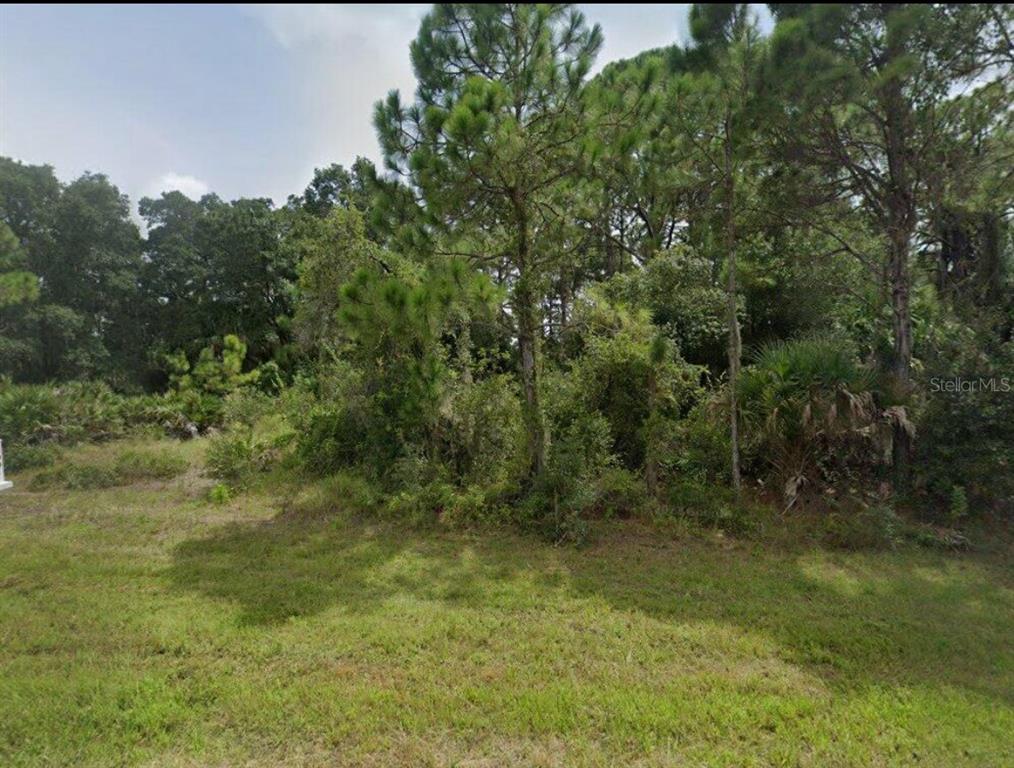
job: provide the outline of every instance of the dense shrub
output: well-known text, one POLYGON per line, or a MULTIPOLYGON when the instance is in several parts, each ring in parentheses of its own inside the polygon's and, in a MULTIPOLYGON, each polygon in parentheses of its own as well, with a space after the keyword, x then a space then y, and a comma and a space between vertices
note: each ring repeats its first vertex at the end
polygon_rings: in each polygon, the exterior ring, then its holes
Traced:
POLYGON ((695 482, 703 484, 728 484, 730 475, 730 443, 727 404, 717 396, 696 405, 684 419, 668 423, 662 433, 665 438, 661 445, 663 482, 668 483, 695 482))
POLYGON ((458 385, 451 399, 446 418, 447 427, 443 451, 461 484, 479 483, 488 485, 519 480, 525 469, 525 436, 521 405, 513 377, 499 373, 474 383, 458 385))
MULTIPOLYGON (((246 418, 255 419, 249 423, 239 419, 225 430, 212 436, 208 443, 205 459, 205 467, 209 476, 237 488, 252 480, 256 475, 267 471, 280 462, 292 441, 294 433, 287 429, 272 429, 269 420, 256 416, 257 407, 253 411, 245 410, 246 418)), ((247 407, 252 404, 244 396, 242 406, 247 407)))
MULTIPOLYGON (((574 333, 578 336, 581 354, 571 365, 568 378, 571 384, 564 394, 575 401, 573 406, 601 414, 608 422, 612 438, 612 451, 625 467, 635 470, 648 464, 650 445, 664 439, 664 424, 676 421, 686 413, 702 395, 701 380, 703 369, 686 363, 671 342, 652 325, 646 310, 636 311, 620 303, 612 302, 600 291, 591 290, 575 307, 574 333)), ((654 450, 654 461, 660 460, 660 451, 654 450)))
MULTIPOLYGON (((31 464, 18 458, 28 446, 55 445, 73 445, 82 442, 99 442, 123 437, 140 430, 153 429, 175 436, 193 436, 197 430, 195 423, 204 425, 221 421, 223 410, 221 398, 190 393, 172 393, 162 396, 130 396, 117 394, 101 382, 69 382, 58 385, 16 385, 0 379, 0 437, 10 449, 11 466, 31 464)), ((35 451, 35 455, 42 456, 43 451, 35 451)))
POLYGON ((360 411, 338 406, 317 406, 303 418, 303 427, 297 430, 297 455, 300 462, 308 471, 317 476, 326 476, 341 470, 356 466, 365 456, 364 445, 367 428, 360 411))
POLYGON ((447 501, 440 515, 440 523, 450 528, 496 525, 507 523, 514 518, 509 506, 501 501, 500 495, 503 489, 496 486, 488 486, 482 487, 474 485, 463 489, 456 490, 447 501))
POLYGON ((646 265, 645 269, 618 276, 610 287, 610 292, 634 306, 648 306, 653 321, 689 361, 719 367, 724 361, 727 330, 724 290, 714 279, 712 261, 689 247, 677 247, 659 254, 646 265))
POLYGON ((926 375, 925 405, 919 419, 919 438, 916 442, 916 486, 930 498, 927 507, 946 511, 954 508, 955 494, 965 495, 967 511, 974 516, 985 510, 1014 511, 1014 343, 1009 342, 988 356, 973 339, 964 338, 964 347, 946 356, 943 351, 931 360, 926 375))
POLYGON ((261 422, 273 416, 277 415, 278 409, 277 395, 270 395, 258 389, 248 388, 242 388, 234 391, 225 397, 223 405, 224 421, 230 425, 252 428, 261 422))
POLYGON ((248 348, 236 335, 225 335, 220 344, 212 344, 201 350, 196 361, 192 365, 183 351, 167 356, 165 361, 170 373, 170 387, 165 396, 159 399, 156 406, 166 429, 182 437, 192 436, 223 425, 227 421, 226 398, 232 394, 254 388, 262 379, 269 380, 268 389, 277 389, 277 366, 272 364, 265 368, 255 368, 246 372, 242 371, 248 348))
POLYGON ((0 437, 11 444, 36 444, 49 441, 71 444, 81 441, 99 441, 122 436, 128 427, 127 415, 136 416, 127 405, 130 399, 114 394, 107 385, 96 382, 69 382, 58 386, 40 385, 16 385, 0 380, 0 437))
POLYGON ((257 449, 252 435, 247 429, 236 432, 224 433, 211 438, 207 448, 205 463, 209 476, 232 485, 238 485, 255 471, 254 462, 257 449))
POLYGON ((449 483, 434 481, 416 488, 405 489, 394 494, 388 499, 385 508, 387 514, 415 525, 426 525, 436 522, 452 502, 455 495, 454 489, 449 483))
POLYGON ((51 443, 44 443, 36 445, 16 445, 12 450, 8 450, 5 454, 5 467, 8 472, 15 472, 52 466, 61 459, 63 452, 59 446, 51 443))
POLYGON ((0 379, 0 439, 4 439, 9 446, 15 444, 30 444, 57 437, 61 415, 61 401, 54 387, 39 385, 15 385, 6 380, 0 379))
POLYGON ((524 503, 527 523, 551 540, 581 542, 588 532, 587 518, 596 500, 595 479, 616 462, 611 450, 612 438, 608 422, 601 415, 582 411, 563 401, 557 401, 553 404, 562 408, 549 414, 553 437, 548 450, 544 469, 533 481, 529 494, 524 503))
POLYGON ((847 509, 829 514, 826 519, 824 537, 825 543, 835 547, 852 550, 873 549, 889 549, 897 547, 904 539, 905 533, 903 522, 890 506, 882 505, 853 509, 847 509))
POLYGON ((595 501, 594 506, 599 513, 607 517, 625 517, 638 513, 648 500, 644 481, 639 475, 621 467, 614 466, 604 468, 599 475, 594 484, 595 501))

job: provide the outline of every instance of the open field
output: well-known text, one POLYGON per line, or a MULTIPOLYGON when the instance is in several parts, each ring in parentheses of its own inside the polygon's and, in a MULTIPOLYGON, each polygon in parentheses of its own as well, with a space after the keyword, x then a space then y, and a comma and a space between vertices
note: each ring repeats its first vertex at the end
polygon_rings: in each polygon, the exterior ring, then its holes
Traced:
MULTIPOLYGON (((3 766, 580 765, 1004 766, 1014 763, 1014 582, 1008 558, 1001 553, 950 555, 914 550, 883 553, 841 553, 805 547, 766 547, 704 535, 665 536, 628 525, 604 532, 579 551, 505 533, 473 534, 431 531, 282 512, 284 491, 255 491, 218 506, 206 502, 199 442, 160 445, 190 461, 192 469, 179 477, 95 490, 29 490, 27 481, 0 496, 0 762, 3 766)), ((111 445, 77 452, 87 460, 122 450, 111 445)))

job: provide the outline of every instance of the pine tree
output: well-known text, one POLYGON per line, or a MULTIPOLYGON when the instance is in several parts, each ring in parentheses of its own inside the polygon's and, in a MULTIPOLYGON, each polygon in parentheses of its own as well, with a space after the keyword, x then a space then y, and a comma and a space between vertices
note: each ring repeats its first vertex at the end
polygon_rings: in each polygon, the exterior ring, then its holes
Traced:
POLYGON ((541 313, 547 269, 568 241, 566 231, 572 224, 565 192, 579 175, 586 154, 588 130, 585 118, 584 80, 602 41, 598 27, 588 28, 581 14, 568 5, 450 4, 437 6, 425 18, 410 51, 418 83, 414 104, 405 106, 396 91, 377 106, 375 120, 388 167, 402 173, 426 210, 426 223, 441 251, 470 256, 475 262, 501 275, 510 288, 510 311, 515 324, 531 472, 539 473, 544 463, 546 436, 539 400, 541 313))

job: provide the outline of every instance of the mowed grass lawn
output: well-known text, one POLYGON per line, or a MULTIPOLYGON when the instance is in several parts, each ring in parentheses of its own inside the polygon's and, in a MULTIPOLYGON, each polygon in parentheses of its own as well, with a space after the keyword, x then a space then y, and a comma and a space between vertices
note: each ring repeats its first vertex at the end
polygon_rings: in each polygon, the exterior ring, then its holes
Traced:
POLYGON ((163 450, 184 454, 196 469, 175 479, 102 490, 29 492, 26 482, 0 496, 0 766, 529 766, 888 766, 1014 765, 1014 595, 1009 558, 998 553, 953 555, 916 550, 882 553, 842 553, 801 546, 769 547, 702 534, 675 536, 619 524, 582 549, 557 547, 509 533, 467 534, 285 513, 283 490, 250 492, 218 507, 207 502, 199 471, 201 444, 162 443, 163 450))

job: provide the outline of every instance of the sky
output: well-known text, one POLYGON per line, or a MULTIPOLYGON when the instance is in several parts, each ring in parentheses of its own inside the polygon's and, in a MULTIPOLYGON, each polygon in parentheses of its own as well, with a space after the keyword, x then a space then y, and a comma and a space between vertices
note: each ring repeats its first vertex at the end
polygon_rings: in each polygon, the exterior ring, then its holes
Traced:
MULTIPOLYGON (((66 182, 87 171, 106 173, 135 204, 140 197, 175 188, 194 198, 211 190, 224 198, 271 197, 277 204, 306 187, 314 168, 336 162, 348 165, 360 154, 379 162, 379 150, 371 122, 373 104, 393 88, 409 94, 415 89, 408 48, 429 5, 288 5, 74 6, 0 5, 0 154, 32 164, 51 164, 66 182)), ((686 41, 689 5, 598 5, 581 6, 590 23, 601 24, 605 40, 596 68, 650 48, 686 41)))

